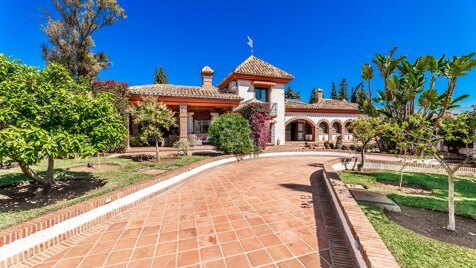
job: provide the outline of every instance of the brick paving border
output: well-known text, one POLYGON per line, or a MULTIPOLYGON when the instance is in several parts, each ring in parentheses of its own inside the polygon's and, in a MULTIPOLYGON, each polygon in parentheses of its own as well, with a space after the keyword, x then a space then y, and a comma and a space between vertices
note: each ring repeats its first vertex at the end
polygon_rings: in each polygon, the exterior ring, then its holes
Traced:
MULTIPOLYGON (((331 163, 324 163, 324 172, 326 180, 330 181, 332 189, 328 189, 329 193, 333 192, 337 196, 338 204, 334 209, 340 208, 345 216, 345 222, 341 222, 349 227, 355 240, 348 243, 349 248, 355 246, 355 241, 359 242, 358 248, 368 267, 377 267, 381 264, 387 267, 398 267, 397 263, 384 244, 350 194, 344 194, 349 191, 340 180, 331 163), (377 252, 384 252, 383 255, 377 252)), ((109 193, 58 211, 52 212, 40 217, 0 232, 0 247, 62 222, 119 199, 137 191, 158 183, 205 164, 229 158, 229 156, 220 156, 193 163, 189 165, 175 170, 166 174, 155 177, 151 180, 145 181, 119 189, 109 193)), ((107 220, 133 206, 157 195, 171 187, 144 197, 137 201, 117 209, 65 233, 59 234, 53 239, 35 245, 19 254, 5 260, 0 261, 0 268, 7 267, 27 259, 44 250, 107 220)), ((339 152, 278 152, 262 154, 262 157, 283 156, 330 156, 341 157, 347 155, 339 152)), ((356 254, 353 259, 358 260, 360 256, 356 254)), ((338 164, 341 160, 332 164, 338 164)))

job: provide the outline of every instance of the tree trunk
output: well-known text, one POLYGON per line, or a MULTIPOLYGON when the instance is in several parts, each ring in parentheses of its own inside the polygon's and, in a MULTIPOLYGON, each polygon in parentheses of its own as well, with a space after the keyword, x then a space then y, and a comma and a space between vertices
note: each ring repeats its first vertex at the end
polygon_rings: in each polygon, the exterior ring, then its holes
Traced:
POLYGON ((359 167, 359 171, 360 171, 364 168, 365 158, 365 154, 367 143, 364 143, 362 147, 361 154, 361 165, 359 167))
POLYGON ((53 181, 53 175, 54 161, 50 159, 48 159, 48 168, 46 173, 46 177, 44 178, 35 173, 31 168, 23 163, 19 163, 19 165, 23 173, 29 178, 37 182, 42 186, 43 190, 44 193, 48 193, 51 189, 51 188, 53 181))
POLYGON ((370 79, 366 81, 368 82, 369 95, 370 103, 373 107, 372 97, 372 95, 371 84, 370 79))
POLYGON ((454 196, 454 173, 452 173, 448 175, 448 210, 449 222, 447 228, 448 230, 455 231, 455 215, 454 196))
POLYGON ((159 153, 159 144, 157 139, 155 140, 156 154, 156 161, 158 164, 160 160, 159 153))

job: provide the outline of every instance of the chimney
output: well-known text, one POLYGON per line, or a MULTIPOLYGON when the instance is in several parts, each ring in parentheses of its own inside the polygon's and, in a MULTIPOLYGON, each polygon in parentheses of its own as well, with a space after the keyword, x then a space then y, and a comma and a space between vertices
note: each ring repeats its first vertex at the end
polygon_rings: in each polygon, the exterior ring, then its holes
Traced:
POLYGON ((212 80, 212 79, 214 72, 209 66, 204 66, 201 71, 202 79, 202 87, 205 89, 213 89, 212 80))
POLYGON ((323 95, 323 89, 319 88, 315 89, 313 89, 311 99, 311 103, 320 103, 324 100, 323 95))
POLYGON ((324 90, 320 88, 318 88, 316 92, 317 92, 317 97, 318 103, 322 102, 324 100, 323 96, 323 92, 324 90))

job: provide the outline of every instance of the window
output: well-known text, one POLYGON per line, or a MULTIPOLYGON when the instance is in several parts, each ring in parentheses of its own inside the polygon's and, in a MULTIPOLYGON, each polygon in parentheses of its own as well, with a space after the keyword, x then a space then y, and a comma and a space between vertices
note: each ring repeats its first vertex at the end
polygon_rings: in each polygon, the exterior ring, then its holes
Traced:
POLYGON ((328 134, 328 127, 326 123, 322 122, 321 124, 320 122, 319 129, 321 134, 328 134))
POLYGON ((193 131, 195 134, 204 133, 208 133, 208 129, 211 121, 210 119, 195 119, 194 122, 193 131))
POLYGON ((268 102, 268 98, 267 89, 261 88, 255 88, 255 98, 263 102, 268 102))

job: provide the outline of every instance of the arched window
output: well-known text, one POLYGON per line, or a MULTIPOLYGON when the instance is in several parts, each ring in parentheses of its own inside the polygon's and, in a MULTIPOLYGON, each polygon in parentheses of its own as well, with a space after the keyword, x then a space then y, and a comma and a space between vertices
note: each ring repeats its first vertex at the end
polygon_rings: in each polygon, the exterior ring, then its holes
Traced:
POLYGON ((341 134, 341 127, 339 123, 335 122, 332 126, 333 134, 341 134))
POLYGON ((320 134, 328 134, 328 127, 327 123, 323 122, 322 121, 319 125, 319 130, 320 134))

